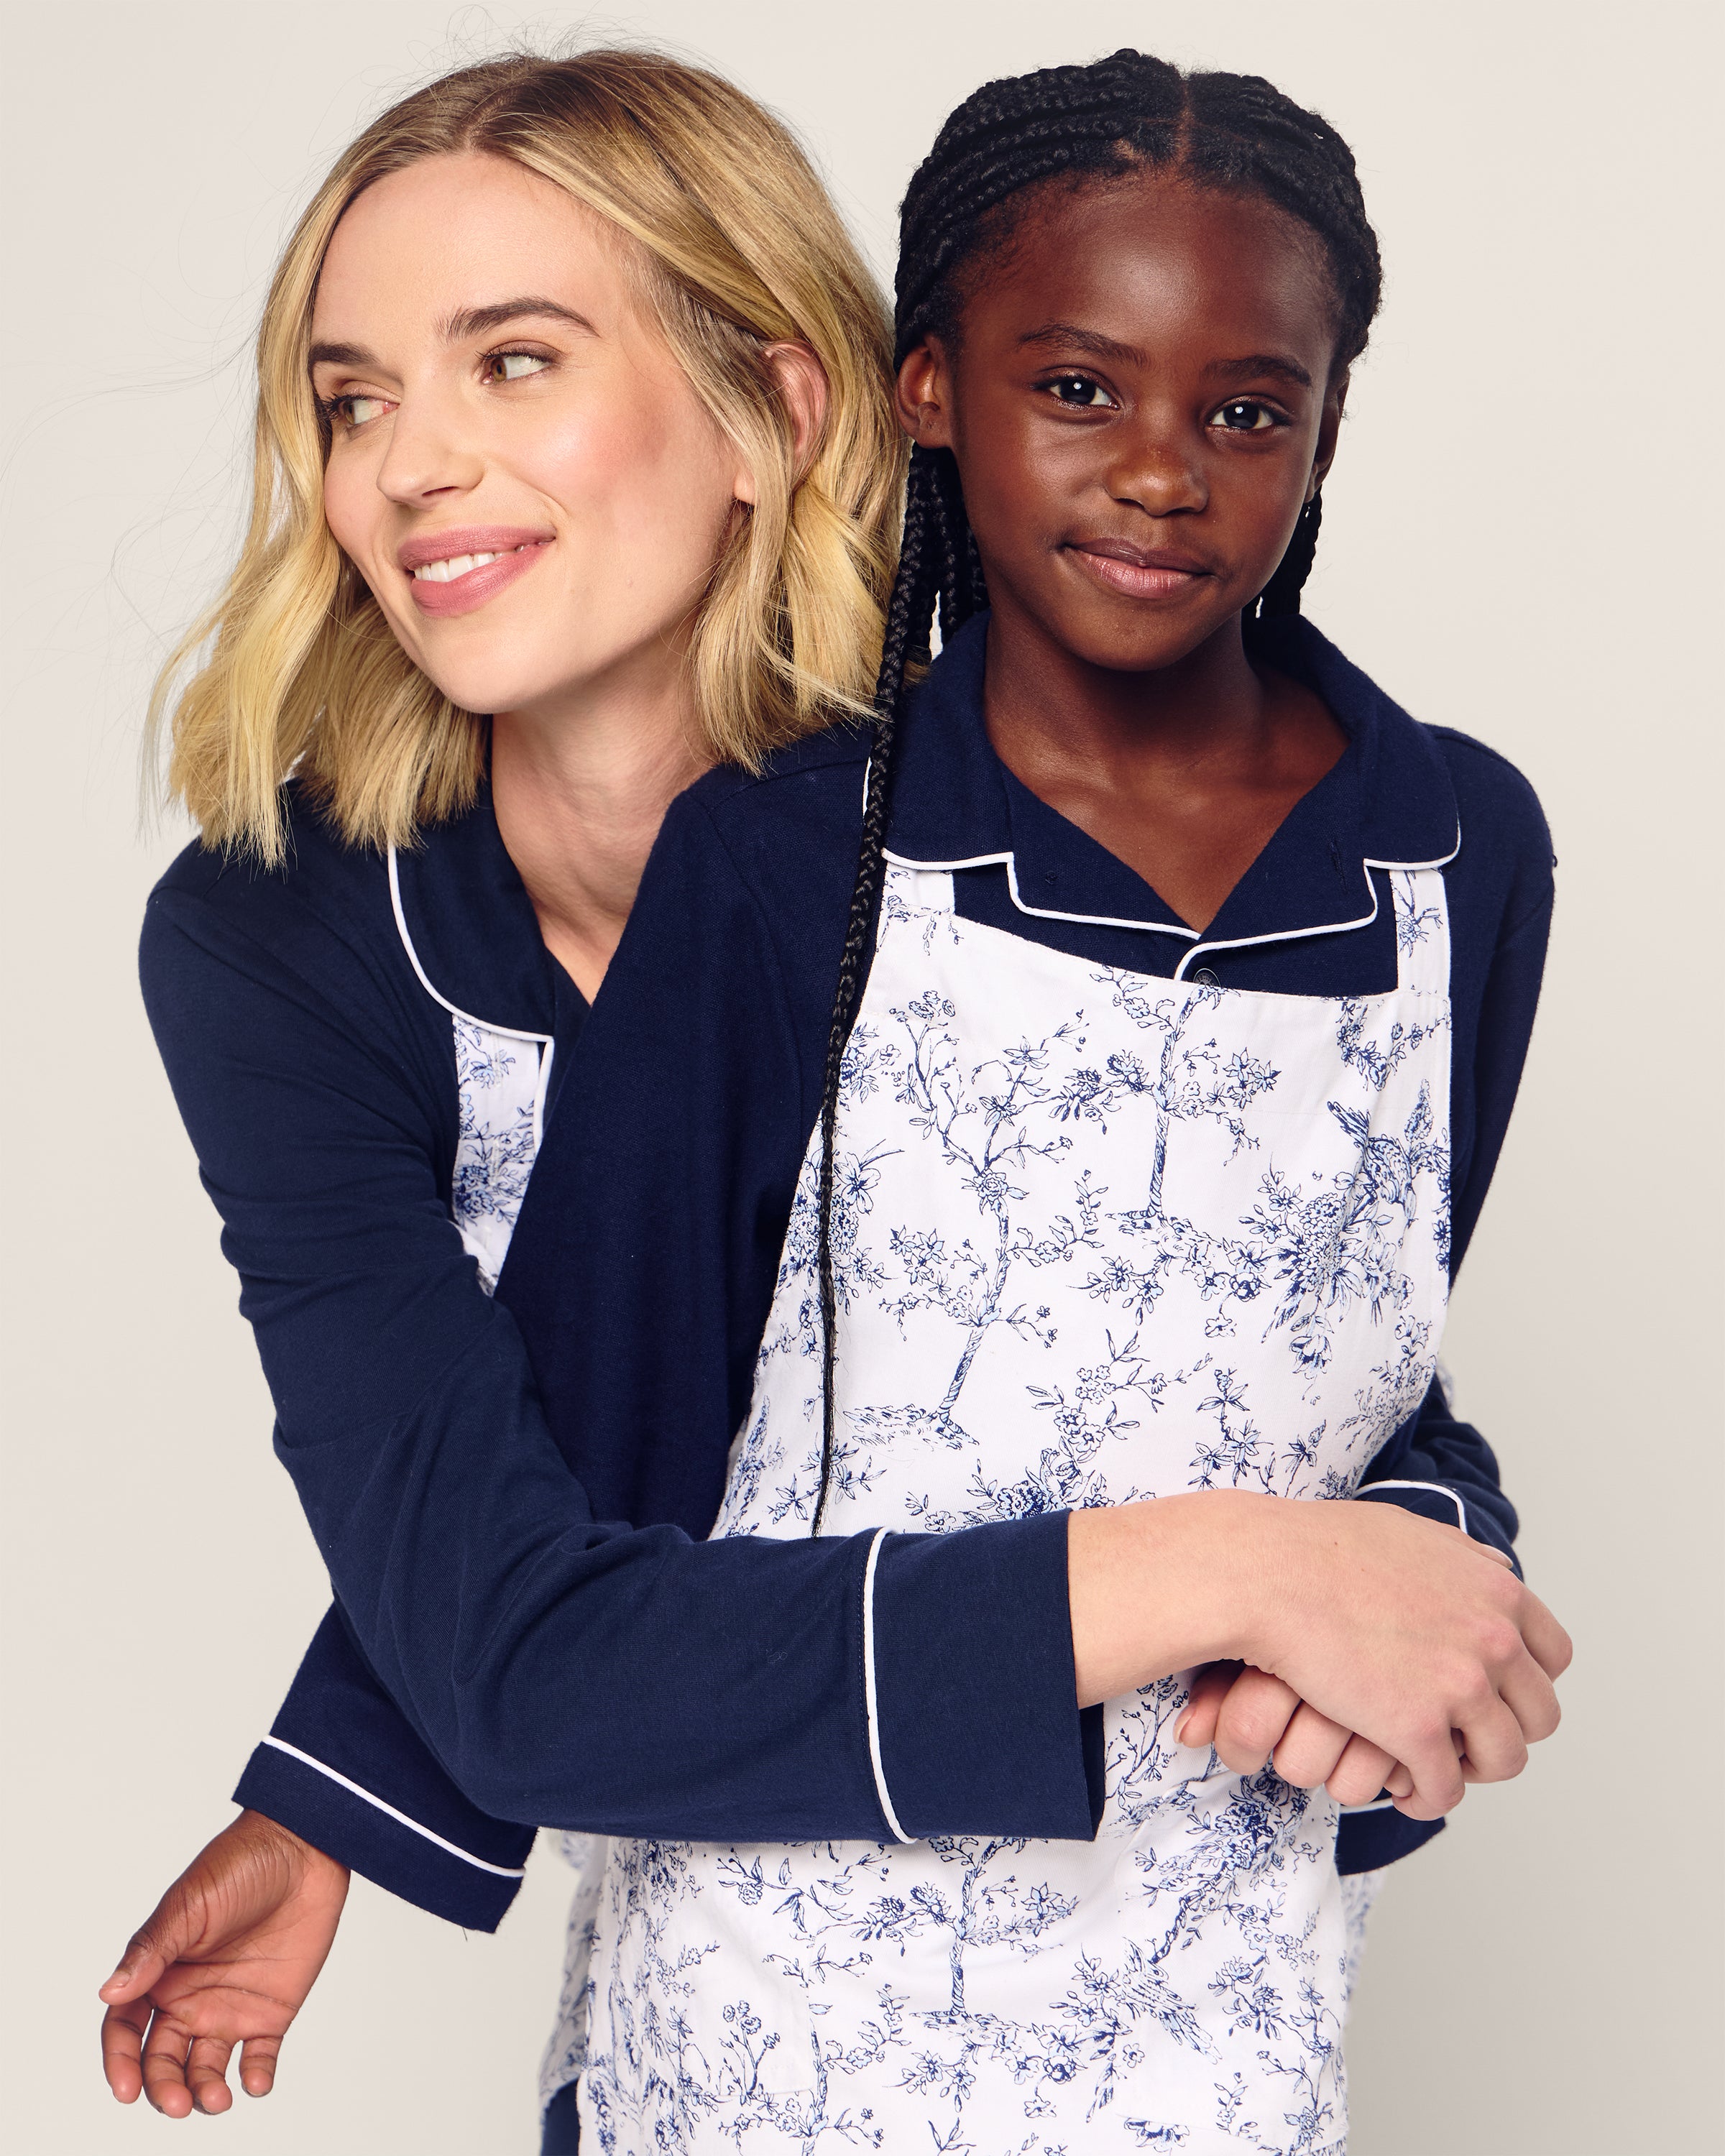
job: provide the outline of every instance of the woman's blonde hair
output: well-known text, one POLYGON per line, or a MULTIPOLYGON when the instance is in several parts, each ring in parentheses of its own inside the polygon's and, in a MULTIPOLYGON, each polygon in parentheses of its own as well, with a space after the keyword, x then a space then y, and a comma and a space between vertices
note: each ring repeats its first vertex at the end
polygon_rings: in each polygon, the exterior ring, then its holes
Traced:
POLYGON ((167 661, 151 701, 151 738, 169 730, 168 782, 212 846, 238 846, 273 864, 285 852, 285 781, 303 779, 352 843, 396 843, 470 804, 485 766, 486 721, 454 706, 411 661, 324 521, 321 490, 328 438, 309 379, 310 328, 319 274, 334 227, 357 194, 382 177, 429 157, 473 151, 507 158, 557 185, 639 243, 643 298, 701 399, 750 467, 757 495, 718 559, 694 624, 689 660, 696 728, 712 757, 747 764, 866 701, 880 653, 883 603, 891 580, 903 460, 889 395, 892 339, 883 304, 814 172, 784 126, 722 79, 644 51, 600 50, 567 59, 506 57, 458 70, 405 99, 373 123, 341 157, 299 223, 275 275, 259 329, 253 503, 244 547, 224 592, 167 661), (763 347, 786 341, 809 347, 826 375, 829 407, 819 438, 802 459, 763 347))

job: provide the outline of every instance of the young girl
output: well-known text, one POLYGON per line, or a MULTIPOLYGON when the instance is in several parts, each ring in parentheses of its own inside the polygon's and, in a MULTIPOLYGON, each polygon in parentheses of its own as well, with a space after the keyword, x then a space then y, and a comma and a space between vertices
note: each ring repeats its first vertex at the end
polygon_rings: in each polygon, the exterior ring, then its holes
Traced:
POLYGON ((1343 1945, 1334 1791, 1368 1798, 1400 1761, 1403 1808, 1428 1819, 1550 1731, 1567 1643, 1535 1599, 1464 1536, 1384 1507, 1290 1502, 1376 1493, 1507 1541, 1488 1456, 1448 1419, 1431 1374, 1450 1269, 1478 1213, 1527 1041, 1550 895, 1544 830, 1526 787, 1486 751, 1414 726, 1294 616, 1352 362, 1376 304, 1376 259, 1343 146, 1265 85, 1122 56, 983 90, 952 119, 907 198, 900 299, 901 413, 918 444, 872 746, 835 737, 777 758, 764 780, 719 773, 675 807, 545 1141, 503 1278, 563 1453, 633 1536, 506 1457, 452 1461, 375 1440, 290 1459, 364 1653, 460 1784, 497 1810, 611 1831, 562 2063, 600 2148, 716 2147, 756 2124, 817 2143, 1340 2148, 1343 1945), (1225 1772, 1186 1712, 1189 1670, 1230 1656, 1281 1679, 1279 1774, 1225 1772), (486 1621, 467 1632, 423 1609, 439 1553, 486 1621), (901 685, 937 596, 948 647, 901 716, 901 685), (529 1550, 507 1604, 483 1599, 499 1546, 529 1550), (863 861, 852 891, 842 864, 867 767, 863 861), (693 1546, 639 1524, 712 1518, 716 1538, 693 1546), (629 1599, 599 1596, 648 1544, 629 1599))

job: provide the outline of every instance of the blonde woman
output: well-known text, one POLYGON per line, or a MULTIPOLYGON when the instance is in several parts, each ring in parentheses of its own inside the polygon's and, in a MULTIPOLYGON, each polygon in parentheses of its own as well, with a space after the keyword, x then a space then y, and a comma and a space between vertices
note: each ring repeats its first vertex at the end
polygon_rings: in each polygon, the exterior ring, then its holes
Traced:
MULTIPOLYGON (((172 786, 202 833, 154 894, 144 937, 146 989, 275 1390, 281 1456, 347 1447, 355 1479, 312 1522, 336 1573, 371 1449, 499 1460, 496 1496, 514 1522, 535 1514, 535 1478, 568 1483, 498 1281, 543 1126, 619 937, 666 803, 714 762, 754 762, 865 699, 878 659, 903 475, 885 310, 813 170, 783 126, 723 80, 650 54, 616 50, 562 60, 508 58, 454 73, 394 106, 341 156, 300 222, 275 275, 261 324, 253 519, 234 575, 158 694, 172 786)), ((249 1811, 174 1892, 181 1929, 110 1987, 105 2047, 115 2093, 175 2115, 224 2107, 229 2046, 250 2036, 244 2086, 267 2088, 280 2036, 328 1948, 351 1864, 488 1928, 513 1894, 533 1830, 482 1815, 449 1783, 430 1818, 390 1802, 430 1765, 422 1736, 483 1753, 486 1732, 402 1720, 334 1610, 241 1794, 306 1841, 249 1811)), ((408 1659, 459 1656, 495 1623, 504 1593, 446 1628, 460 1600, 459 1553, 422 1549, 409 1599, 429 1627, 408 1659)), ((618 1611, 660 1553, 624 1535, 606 1558, 618 1611)), ((510 1594, 543 1555, 528 1538, 510 1594)))

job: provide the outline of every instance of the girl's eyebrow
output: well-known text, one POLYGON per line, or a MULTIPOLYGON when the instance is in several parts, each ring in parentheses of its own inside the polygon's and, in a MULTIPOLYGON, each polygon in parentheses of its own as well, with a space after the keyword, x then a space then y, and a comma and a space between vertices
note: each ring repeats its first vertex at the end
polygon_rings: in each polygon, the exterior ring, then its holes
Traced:
POLYGON ((1224 382, 1266 374, 1279 377, 1307 389, 1313 385, 1308 371, 1290 355, 1272 353, 1257 353, 1228 361, 1212 362, 1204 371, 1206 376, 1224 382))

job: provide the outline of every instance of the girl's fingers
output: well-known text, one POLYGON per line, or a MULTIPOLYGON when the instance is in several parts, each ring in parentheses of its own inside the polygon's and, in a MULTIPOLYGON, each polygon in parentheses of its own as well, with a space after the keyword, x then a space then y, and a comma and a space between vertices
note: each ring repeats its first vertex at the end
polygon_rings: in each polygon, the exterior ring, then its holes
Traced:
POLYGON ((1412 1794, 1414 1785, 1413 1777, 1405 1766, 1396 1761, 1385 1779, 1384 1787, 1393 1799, 1404 1798, 1412 1794))
POLYGON ((1380 1747, 1356 1734, 1351 1738, 1326 1784, 1330 1794, 1343 1806, 1368 1804, 1378 1797, 1397 1765, 1391 1755, 1380 1747))
POLYGON ((1461 1801, 1466 1790, 1459 1750, 1451 1731, 1440 1725, 1424 1729, 1403 1743, 1403 1768, 1411 1786, 1407 1795, 1396 1797, 1396 1809, 1408 1817, 1426 1821, 1444 1816, 1461 1801))
POLYGON ((1282 1779, 1296 1787, 1315 1788, 1325 1783, 1335 1771, 1353 1737, 1353 1732, 1303 1702, 1298 1706, 1274 1753, 1276 1769, 1282 1779))
POLYGON ((113 1974, 99 1989, 98 1996, 111 2006, 137 1999, 150 1989, 177 1957, 180 1948, 177 1940, 158 1940, 152 1929, 161 1912, 131 1937, 113 1974))
POLYGON ((186 2082, 186 2062, 191 2043, 190 2032, 159 2011, 154 2017, 144 2043, 142 2061, 144 2091, 151 2104, 165 2116, 179 2119, 189 2116, 193 2107, 193 2097, 186 2082))
POLYGON ((151 2011, 146 2001, 110 2007, 104 2015, 100 2035, 104 2076, 116 2100, 127 2105, 136 2101, 144 2085, 141 2060, 143 2036, 151 2011))
POLYGON ((232 2041, 206 2035, 194 2037, 188 2055, 187 2076, 193 2104, 199 2112, 213 2116, 230 2108, 234 2099, 226 2081, 227 2066, 233 2047, 232 2041))
POLYGON ((1235 1773, 1253 1774, 1262 1770, 1302 1706, 1298 1694, 1280 1678, 1247 1665, 1233 1681, 1221 1706, 1213 1742, 1222 1762, 1235 1773))
POLYGON ((259 2098, 270 2093, 275 2076, 281 2041, 280 2037, 251 2038, 244 2045, 240 2072, 240 2085, 249 2096, 259 2098))

